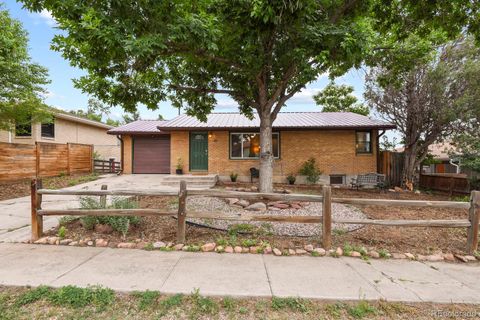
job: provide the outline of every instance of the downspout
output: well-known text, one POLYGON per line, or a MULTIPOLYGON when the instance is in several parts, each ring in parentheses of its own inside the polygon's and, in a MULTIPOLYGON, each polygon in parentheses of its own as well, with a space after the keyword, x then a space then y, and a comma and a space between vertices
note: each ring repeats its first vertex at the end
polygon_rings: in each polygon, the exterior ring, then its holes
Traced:
POLYGON ((386 130, 383 130, 381 134, 380 133, 379 135, 377 130, 376 145, 376 155, 377 169, 377 173, 380 172, 380 150, 379 143, 380 137, 384 135, 386 132, 386 130))
POLYGON ((460 163, 458 164, 456 164, 452 161, 454 161, 454 159, 450 159, 449 162, 452 165, 456 167, 456 173, 459 174, 461 173, 460 163))
POLYGON ((121 157, 120 161, 121 163, 120 170, 118 174, 122 174, 124 170, 124 142, 122 137, 120 136, 122 135, 116 135, 117 139, 120 140, 121 146, 121 157))

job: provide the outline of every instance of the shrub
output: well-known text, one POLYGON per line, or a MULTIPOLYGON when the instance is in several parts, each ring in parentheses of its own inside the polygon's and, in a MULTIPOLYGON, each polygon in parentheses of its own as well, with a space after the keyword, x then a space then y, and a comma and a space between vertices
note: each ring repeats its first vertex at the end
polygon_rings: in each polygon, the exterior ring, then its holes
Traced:
POLYGON ((67 230, 65 226, 61 226, 58 231, 58 234, 57 234, 60 239, 64 239, 66 235, 67 230))
MULTIPOLYGON (((86 229, 93 229, 96 224, 106 224, 111 226, 116 231, 120 232, 125 237, 131 225, 137 225, 141 222, 140 217, 134 216, 85 216, 81 218, 82 224, 86 229)), ((138 208, 138 204, 134 201, 128 198, 112 198, 112 204, 106 208, 119 209, 133 209, 138 208)), ((98 199, 90 197, 82 197, 80 200, 80 205, 81 209, 102 209, 104 208, 98 199)))
POLYGON ((237 178, 238 178, 238 174, 236 173, 231 173, 230 176, 231 182, 236 182, 237 178))
POLYGON ((471 191, 476 190, 480 190, 480 178, 475 176, 473 176, 469 178, 469 182, 470 188, 471 191))
POLYGON ((306 176, 307 182, 314 184, 316 184, 319 180, 322 173, 322 172, 318 167, 314 158, 310 158, 304 163, 299 171, 300 174, 306 176))
POLYGON ((289 174, 286 178, 289 184, 293 185, 294 184, 296 180, 296 176, 293 174, 289 174))

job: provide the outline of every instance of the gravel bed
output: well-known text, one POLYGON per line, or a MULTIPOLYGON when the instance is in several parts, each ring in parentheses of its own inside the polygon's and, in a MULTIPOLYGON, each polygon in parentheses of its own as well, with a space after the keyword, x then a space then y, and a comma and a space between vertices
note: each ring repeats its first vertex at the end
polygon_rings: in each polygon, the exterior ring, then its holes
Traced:
MULTIPOLYGON (((280 215, 285 216, 289 215, 296 216, 322 215, 322 203, 316 202, 307 203, 302 209, 284 209, 277 211, 269 210, 261 212, 255 211, 248 211, 241 208, 230 206, 223 200, 218 198, 198 196, 187 197, 187 210, 192 211, 223 212, 227 215, 260 214, 271 215, 280 215)), ((298 236, 307 237, 321 235, 321 226, 318 224, 288 223, 270 222, 269 228, 272 233, 278 235, 298 236)), ((348 205, 332 203, 332 218, 343 219, 365 219, 367 218, 362 211, 355 207, 348 205)), ((187 222, 222 230, 228 230, 229 226, 246 222, 242 221, 222 220, 206 219, 196 219, 187 217, 187 222)), ((340 230, 344 232, 355 230, 361 228, 361 225, 332 224, 333 230, 340 230)), ((247 222, 250 224, 260 227, 265 227, 265 222, 247 222)))

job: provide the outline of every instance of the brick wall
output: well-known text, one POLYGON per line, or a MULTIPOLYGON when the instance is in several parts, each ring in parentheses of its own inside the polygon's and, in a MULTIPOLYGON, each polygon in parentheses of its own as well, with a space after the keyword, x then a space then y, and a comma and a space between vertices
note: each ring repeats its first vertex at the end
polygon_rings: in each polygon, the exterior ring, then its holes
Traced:
POLYGON ((177 164, 180 158, 183 163, 183 172, 185 173, 189 172, 189 132, 171 132, 171 159, 170 163, 171 165, 171 173, 173 174, 175 173, 177 164))
MULTIPOLYGON (((297 174, 299 169, 308 158, 314 157, 323 173, 322 179, 327 182, 329 174, 343 174, 347 176, 347 183, 351 176, 361 173, 376 172, 376 147, 375 143, 376 135, 375 130, 372 137, 373 143, 373 154, 355 154, 355 130, 340 130, 336 131, 330 130, 318 131, 284 131, 280 133, 280 159, 274 161, 274 181, 279 182, 285 182, 285 178, 289 173, 297 174)), ((209 137, 209 158, 208 165, 210 174, 218 174, 221 179, 228 179, 229 173, 239 173, 239 180, 248 180, 250 175, 249 168, 254 167, 259 168, 258 160, 229 160, 229 133, 225 131, 212 131, 209 137)), ((171 151, 171 157, 172 173, 174 173, 178 157, 184 159, 184 172, 188 173, 188 152, 189 136, 188 132, 172 132, 171 151)), ((299 177, 298 181, 303 183, 303 178, 299 177)))

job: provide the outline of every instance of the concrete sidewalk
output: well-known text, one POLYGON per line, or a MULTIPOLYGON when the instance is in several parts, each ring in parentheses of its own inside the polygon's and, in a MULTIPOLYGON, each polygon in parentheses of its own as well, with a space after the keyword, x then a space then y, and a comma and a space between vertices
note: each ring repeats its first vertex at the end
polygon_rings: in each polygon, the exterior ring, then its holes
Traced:
POLYGON ((353 258, 312 257, 308 256, 280 257, 269 255, 166 252, 122 249, 14 244, 0 244, 0 284, 20 286, 29 285, 35 286, 43 284, 56 287, 67 285, 85 286, 99 284, 118 291, 157 290, 163 293, 190 293, 197 287, 202 294, 209 295, 280 297, 295 296, 306 298, 342 300, 372 300, 383 299, 389 301, 451 303, 480 303, 480 265, 474 264, 425 263, 401 260, 372 260, 368 262, 353 258))

